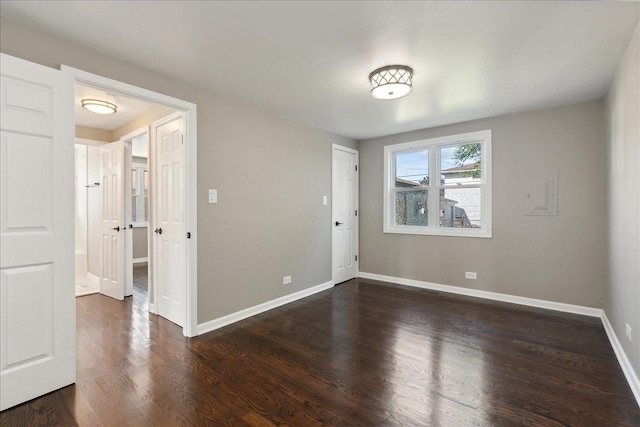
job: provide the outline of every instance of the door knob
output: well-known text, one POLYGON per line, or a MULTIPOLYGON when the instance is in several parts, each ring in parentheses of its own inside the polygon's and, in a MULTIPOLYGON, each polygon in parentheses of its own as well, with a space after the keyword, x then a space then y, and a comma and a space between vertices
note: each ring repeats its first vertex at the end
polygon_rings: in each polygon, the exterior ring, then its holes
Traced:
POLYGON ((338 226, 344 224, 337 221, 335 222, 335 226, 338 226))
POLYGON ((157 228, 153 231, 158 234, 162 234, 162 228, 157 228))
POLYGON ((118 232, 119 230, 120 232, 120 228, 118 225, 117 227, 113 227, 112 230, 114 230, 118 232))

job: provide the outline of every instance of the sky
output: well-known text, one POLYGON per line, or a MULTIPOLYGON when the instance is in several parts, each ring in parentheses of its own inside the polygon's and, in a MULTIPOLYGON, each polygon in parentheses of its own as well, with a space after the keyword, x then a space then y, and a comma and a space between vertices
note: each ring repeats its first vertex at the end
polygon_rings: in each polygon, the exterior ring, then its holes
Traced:
MULTIPOLYGON (((402 152, 396 154, 396 177, 414 182, 418 182, 428 175, 429 152, 426 150, 422 151, 402 152)), ((456 166, 456 161, 452 158, 457 146, 441 147, 440 152, 441 170, 447 169, 456 166)), ((474 163, 474 160, 467 160, 464 164, 474 163)))

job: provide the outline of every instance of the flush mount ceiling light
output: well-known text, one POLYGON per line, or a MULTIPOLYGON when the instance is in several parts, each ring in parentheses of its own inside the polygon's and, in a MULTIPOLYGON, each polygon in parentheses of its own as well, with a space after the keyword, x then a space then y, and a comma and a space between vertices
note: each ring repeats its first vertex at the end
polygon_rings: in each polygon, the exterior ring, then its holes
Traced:
POLYGON ((412 90, 412 79, 413 71, 410 67, 401 65, 390 65, 375 70, 368 76, 371 83, 371 94, 373 98, 387 100, 400 98, 409 94, 412 90))
POLYGON ((100 100, 92 99, 83 99, 81 102, 83 108, 84 108, 95 113, 102 114, 111 114, 117 112, 117 107, 115 104, 100 100))

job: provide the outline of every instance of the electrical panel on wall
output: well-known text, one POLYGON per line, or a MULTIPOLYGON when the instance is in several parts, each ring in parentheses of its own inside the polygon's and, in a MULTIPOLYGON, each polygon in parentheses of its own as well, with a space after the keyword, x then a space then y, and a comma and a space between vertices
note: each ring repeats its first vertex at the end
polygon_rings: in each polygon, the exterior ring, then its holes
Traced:
POLYGON ((557 216, 558 202, 558 177, 559 175, 558 168, 529 168, 525 170, 525 177, 524 181, 525 185, 524 200, 524 215, 535 216, 557 216))

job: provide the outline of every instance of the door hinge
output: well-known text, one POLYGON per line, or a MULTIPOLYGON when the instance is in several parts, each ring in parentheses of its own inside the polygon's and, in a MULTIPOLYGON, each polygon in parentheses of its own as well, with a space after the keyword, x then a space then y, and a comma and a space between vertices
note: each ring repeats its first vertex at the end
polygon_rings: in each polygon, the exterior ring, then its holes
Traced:
POLYGON ((355 261, 358 261, 358 257, 359 256, 355 255, 355 261))
POLYGON ((355 216, 358 216, 358 212, 359 211, 355 210, 355 216))
POLYGON ((355 165, 355 170, 357 173, 358 169, 358 165, 355 165))
POLYGON ((191 233, 189 232, 186 233, 186 238, 189 239, 191 238, 191 233))

